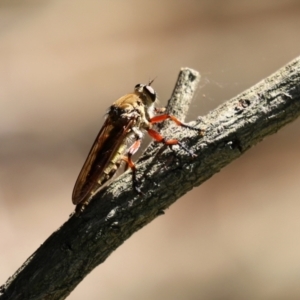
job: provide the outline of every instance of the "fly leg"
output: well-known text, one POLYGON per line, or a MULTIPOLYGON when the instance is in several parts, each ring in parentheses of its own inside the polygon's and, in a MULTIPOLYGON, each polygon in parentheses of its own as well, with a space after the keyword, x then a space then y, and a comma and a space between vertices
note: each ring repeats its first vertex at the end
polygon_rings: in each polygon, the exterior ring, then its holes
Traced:
POLYGON ((197 157, 197 155, 195 154, 182 143, 179 140, 175 139, 170 139, 168 140, 164 138, 161 134, 156 131, 152 129, 148 129, 147 131, 150 136, 156 141, 172 148, 173 145, 177 145, 185 151, 192 157, 197 157))
POLYGON ((139 194, 143 195, 143 194, 140 188, 140 183, 138 179, 137 180, 136 172, 137 170, 135 165, 133 161, 132 160, 132 156, 137 152, 140 147, 142 138, 143 136, 142 132, 134 127, 135 128, 132 128, 135 133, 135 138, 136 138, 135 142, 131 145, 127 153, 127 156, 123 156, 122 159, 122 160, 126 162, 126 166, 125 169, 127 169, 129 167, 132 171, 132 181, 134 190, 139 194))
MULTIPOLYGON (((158 142, 170 147, 172 149, 172 145, 177 145, 185 151, 192 157, 196 157, 196 154, 195 154, 182 143, 176 139, 172 139, 166 140, 161 134, 154 130, 150 128, 148 129, 147 130, 148 134, 155 140, 158 142)), ((199 131, 202 136, 204 134, 203 133, 201 129, 188 125, 184 123, 183 123, 175 117, 171 115, 167 114, 162 114, 151 118, 150 123, 152 125, 163 121, 169 119, 173 121, 176 125, 193 130, 199 131)))
POLYGON ((155 117, 151 118, 150 123, 153 124, 158 123, 164 121, 168 119, 172 120, 176 125, 184 127, 189 129, 199 131, 202 135, 202 130, 189 125, 182 122, 174 116, 167 114, 160 114, 162 115, 154 116, 155 117))

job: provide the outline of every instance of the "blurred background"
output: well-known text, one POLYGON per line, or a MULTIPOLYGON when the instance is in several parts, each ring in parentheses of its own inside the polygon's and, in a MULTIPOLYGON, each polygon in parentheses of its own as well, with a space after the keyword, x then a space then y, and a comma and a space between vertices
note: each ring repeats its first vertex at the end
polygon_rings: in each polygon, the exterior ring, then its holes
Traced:
MULTIPOLYGON (((124 94, 132 91, 135 84, 156 77, 154 85, 163 106, 170 96, 180 68, 187 66, 200 71, 202 76, 200 87, 190 109, 188 121, 204 114, 268 76, 300 54, 300 2, 291 0, 213 1, 209 0, 159 1, 2 0, 0 4, 0 193, 0 284, 4 283, 39 246, 48 236, 65 222, 74 208, 71 202, 71 193, 78 174, 95 137, 103 123, 105 111, 113 101, 124 94)), ((193 190, 175 204, 162 216, 134 235, 86 278, 67 299, 168 299, 300 299, 300 193, 299 120, 262 142, 201 186, 193 190)))

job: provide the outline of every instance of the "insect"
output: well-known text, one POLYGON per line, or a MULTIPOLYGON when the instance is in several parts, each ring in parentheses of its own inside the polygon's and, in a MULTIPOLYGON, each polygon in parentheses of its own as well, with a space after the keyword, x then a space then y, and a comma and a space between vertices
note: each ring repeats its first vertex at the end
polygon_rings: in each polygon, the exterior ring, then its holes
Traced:
POLYGON ((137 84, 134 89, 133 93, 126 94, 113 103, 108 111, 106 119, 93 145, 81 170, 75 184, 72 196, 72 200, 76 207, 75 211, 77 215, 81 213, 88 204, 91 198, 108 180, 112 178, 123 161, 131 168, 133 176, 133 185, 137 192, 142 193, 137 185, 136 172, 136 167, 132 160, 132 156, 139 149, 143 135, 143 131, 147 131, 150 136, 158 142, 169 146, 178 145, 193 156, 195 155, 179 141, 175 139, 166 139, 158 132, 153 129, 153 125, 168 119, 174 121, 177 125, 199 131, 199 129, 190 126, 181 122, 174 116, 164 113, 164 109, 155 107, 157 96, 155 91, 151 85, 153 80, 146 84, 137 84))

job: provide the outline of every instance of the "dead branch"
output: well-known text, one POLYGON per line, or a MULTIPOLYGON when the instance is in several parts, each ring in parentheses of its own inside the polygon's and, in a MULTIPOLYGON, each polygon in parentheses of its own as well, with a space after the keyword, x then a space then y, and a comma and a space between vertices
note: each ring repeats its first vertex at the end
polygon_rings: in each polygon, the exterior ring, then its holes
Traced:
MULTIPOLYGON (((193 160, 187 153, 178 148, 161 150, 161 146, 154 143, 150 144, 138 162, 138 175, 141 179, 144 196, 137 195, 132 188, 131 175, 128 171, 98 193, 80 217, 73 216, 46 240, 40 247, 2 287, 1 299, 65 299, 87 274, 104 261, 118 247, 135 232, 163 213, 174 202, 194 187, 199 185, 267 136, 276 132, 283 126, 297 118, 300 113, 300 58, 297 58, 275 73, 243 93, 221 105, 204 117, 200 117, 191 123, 205 131, 203 138, 196 131, 175 127, 166 121, 163 130, 164 135, 180 139, 198 156, 193 160), (162 153, 158 156, 158 151, 162 153)), ((168 107, 169 112, 182 119, 184 118, 200 77, 196 70, 182 69, 168 107)))

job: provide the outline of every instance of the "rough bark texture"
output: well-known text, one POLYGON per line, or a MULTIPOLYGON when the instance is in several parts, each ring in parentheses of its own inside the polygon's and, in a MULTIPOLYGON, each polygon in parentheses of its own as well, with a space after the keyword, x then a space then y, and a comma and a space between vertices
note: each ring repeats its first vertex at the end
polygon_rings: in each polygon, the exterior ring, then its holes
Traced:
MULTIPOLYGON (((143 196, 137 195, 132 188, 130 171, 125 173, 97 194, 80 218, 73 216, 57 231, 52 234, 41 246, 7 282, 2 288, 0 299, 65 299, 87 274, 106 259, 110 254, 135 232, 163 213, 166 208, 194 187, 199 185, 265 137, 276 132, 286 124, 296 119, 300 113, 300 58, 297 58, 274 74, 243 93, 221 105, 204 117, 200 117, 191 124, 206 131, 203 137, 195 131, 174 126, 168 121, 162 129, 164 136, 181 139, 198 157, 193 159, 184 151, 174 146, 173 152, 168 149, 161 151, 161 146, 152 142, 137 164, 138 174, 142 181, 143 196)), ((199 80, 199 73, 188 68, 182 69, 168 108, 169 112, 183 119, 199 80)))

